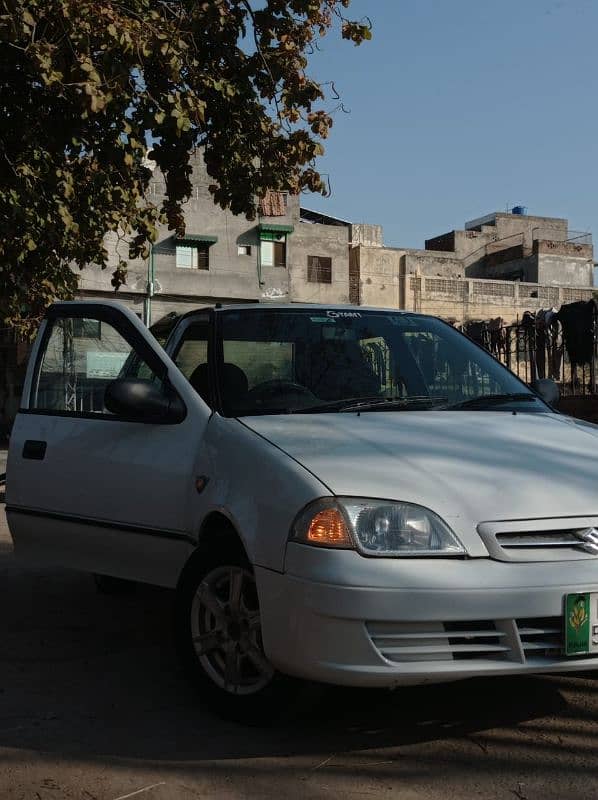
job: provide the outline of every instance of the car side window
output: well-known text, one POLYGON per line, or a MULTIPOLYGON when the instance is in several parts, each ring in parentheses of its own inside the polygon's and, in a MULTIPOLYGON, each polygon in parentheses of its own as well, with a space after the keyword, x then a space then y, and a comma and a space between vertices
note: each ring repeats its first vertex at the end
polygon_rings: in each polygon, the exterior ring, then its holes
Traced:
POLYGON ((149 366, 139 357, 134 348, 112 325, 99 319, 62 317, 54 320, 45 339, 45 346, 41 354, 36 381, 30 404, 31 410, 77 414, 96 414, 111 415, 104 405, 104 393, 107 385, 116 378, 138 376, 153 380, 158 380, 149 366))
POLYGON ((212 405, 212 398, 208 360, 209 354, 209 334, 210 330, 209 317, 202 317, 192 323, 185 329, 174 355, 173 359, 180 370, 186 377, 197 392, 208 405, 212 405))

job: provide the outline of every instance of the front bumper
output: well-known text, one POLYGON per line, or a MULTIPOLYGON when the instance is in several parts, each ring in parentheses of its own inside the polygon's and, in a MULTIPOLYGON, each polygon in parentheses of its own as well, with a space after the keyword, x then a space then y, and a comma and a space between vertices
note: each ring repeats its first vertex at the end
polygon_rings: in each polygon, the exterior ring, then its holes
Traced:
POLYGON ((564 598, 567 593, 598 591, 598 560, 540 563, 503 563, 487 559, 367 559, 352 551, 325 550, 292 543, 288 547, 285 574, 257 567, 256 572, 261 609, 264 646, 268 658, 281 672, 313 680, 344 685, 382 687, 451 681, 474 676, 576 671, 598 669, 598 657, 567 658, 562 654, 564 598))

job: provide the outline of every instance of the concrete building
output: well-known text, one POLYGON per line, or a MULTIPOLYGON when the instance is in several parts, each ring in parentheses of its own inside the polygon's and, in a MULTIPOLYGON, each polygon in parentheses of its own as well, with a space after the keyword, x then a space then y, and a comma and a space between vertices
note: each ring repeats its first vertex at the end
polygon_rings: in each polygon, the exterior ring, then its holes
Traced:
MULTIPOLYGON (((283 301, 325 303, 358 303, 358 285, 350 277, 350 252, 355 243, 381 246, 381 230, 378 226, 356 225, 300 208, 299 196, 283 193, 271 193, 260 203, 260 214, 256 220, 249 221, 215 205, 208 190, 210 180, 201 159, 197 157, 194 167, 192 196, 185 205, 186 235, 180 240, 164 228, 153 248, 151 263, 140 260, 129 262, 127 284, 115 296, 146 319, 148 281, 152 282, 151 317, 154 321, 170 311, 182 312, 199 305, 221 301, 230 302, 283 301)), ((110 282, 112 270, 90 265, 80 273, 79 294, 82 298, 98 297, 115 298, 110 282)), ((112 265, 116 266, 120 257, 128 260, 128 243, 112 235, 106 239, 112 265)), ((157 171, 150 186, 150 197, 159 204, 164 196, 164 180, 157 171)))
POLYGON ((482 218, 468 222, 463 231, 457 231, 426 241, 426 250, 453 252, 463 262, 466 277, 492 278, 532 282, 549 285, 593 286, 593 254, 591 238, 588 234, 568 230, 567 219, 541 217, 512 212, 508 213, 494 213, 482 218))
POLYGON ((570 230, 566 219, 531 216, 524 213, 505 213, 497 212, 465 224, 464 230, 456 230, 427 240, 423 250, 390 248, 359 245, 354 256, 358 263, 360 302, 367 305, 389 306, 426 312, 461 322, 501 317, 510 324, 528 310, 557 306, 577 300, 587 300, 593 297, 593 251, 591 235, 570 230))
MULTIPOLYGON (((569 231, 568 220, 527 215, 520 207, 509 213, 493 213, 465 224, 463 228, 427 240, 423 250, 384 247, 381 226, 351 222, 301 208, 299 196, 271 192, 261 203, 258 219, 251 221, 216 207, 208 190, 210 180, 199 155, 194 164, 192 196, 185 206, 186 236, 179 240, 166 229, 161 230, 150 262, 138 260, 130 263, 127 284, 115 295, 147 320, 148 281, 154 287, 150 304, 152 322, 171 311, 182 312, 199 305, 220 302, 262 302, 275 301, 354 304, 411 309, 431 313, 460 322, 501 316, 510 323, 527 310, 593 297, 593 249, 590 235, 569 231)), ((80 297, 116 298, 110 282, 112 270, 89 266, 80 274, 80 297)), ((113 237, 108 241, 111 260, 115 266, 119 257, 128 258, 128 244, 113 237)), ((164 180, 156 170, 149 196, 159 204, 164 194, 164 180)))

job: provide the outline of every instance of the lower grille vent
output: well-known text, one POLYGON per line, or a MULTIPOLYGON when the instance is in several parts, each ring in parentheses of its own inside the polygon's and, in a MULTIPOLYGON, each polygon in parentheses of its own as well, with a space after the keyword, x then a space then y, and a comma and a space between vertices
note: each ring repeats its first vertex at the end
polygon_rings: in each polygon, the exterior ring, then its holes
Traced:
POLYGON ((430 623, 367 623, 368 631, 375 646, 386 659, 398 663, 429 660, 438 661, 452 660, 505 659, 510 652, 505 633, 496 629, 495 623, 491 621, 468 621, 464 622, 430 623))
POLYGON ((558 617, 549 618, 523 619, 517 621, 518 631, 526 658, 551 657, 557 657, 562 654, 563 644, 562 620, 558 617))
POLYGON ((429 661, 477 661, 494 662, 498 660, 510 660, 520 663, 530 660, 554 660, 563 656, 563 638, 562 619, 558 617, 495 621, 489 620, 408 623, 402 622, 367 622, 366 627, 373 644, 382 656, 389 661, 399 664, 429 661))

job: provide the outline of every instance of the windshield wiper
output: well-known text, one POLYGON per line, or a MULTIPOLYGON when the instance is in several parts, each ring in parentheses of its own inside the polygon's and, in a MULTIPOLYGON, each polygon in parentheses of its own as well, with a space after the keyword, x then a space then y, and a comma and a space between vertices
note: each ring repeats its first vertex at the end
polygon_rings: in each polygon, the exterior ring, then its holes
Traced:
POLYGON ((493 394, 482 395, 446 406, 445 408, 449 410, 470 409, 482 409, 511 402, 535 402, 537 399, 536 395, 527 392, 525 393, 515 393, 493 394))
POLYGON ((438 404, 445 406, 447 397, 409 396, 405 397, 383 398, 378 397, 370 398, 356 398, 339 400, 302 408, 296 408, 291 412, 296 414, 307 413, 320 413, 335 412, 400 410, 419 405, 428 409, 438 404))

